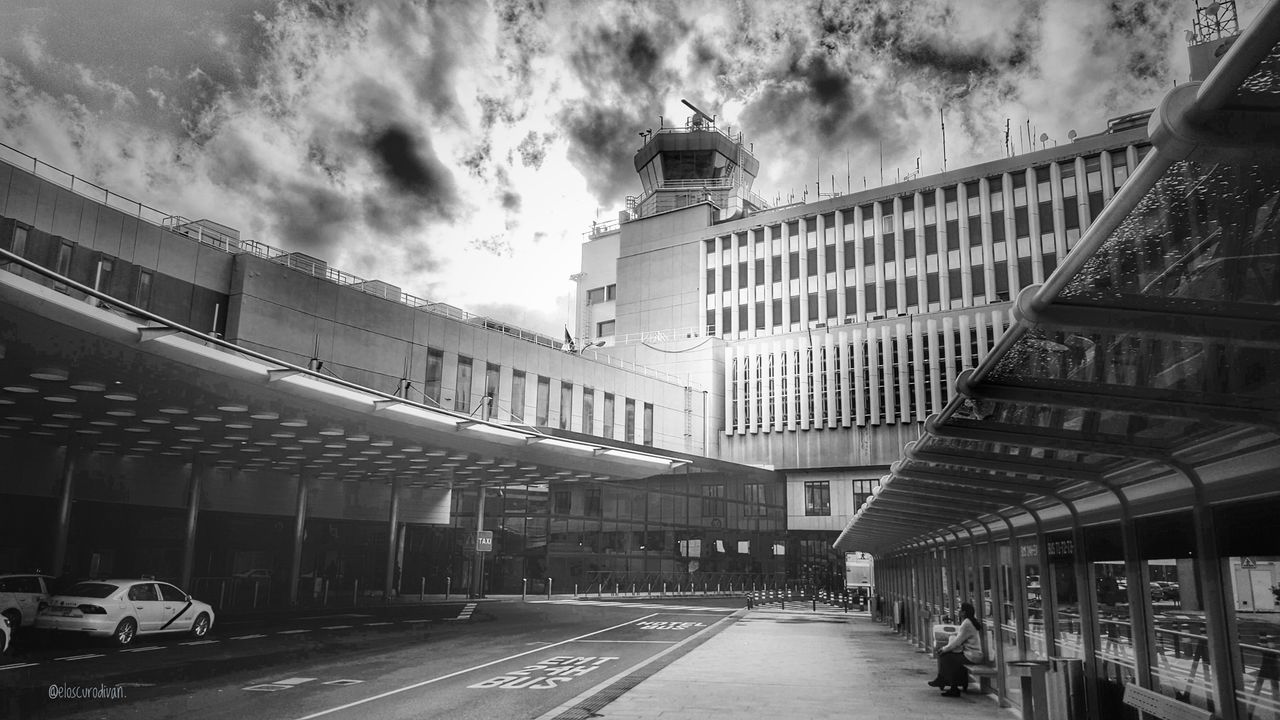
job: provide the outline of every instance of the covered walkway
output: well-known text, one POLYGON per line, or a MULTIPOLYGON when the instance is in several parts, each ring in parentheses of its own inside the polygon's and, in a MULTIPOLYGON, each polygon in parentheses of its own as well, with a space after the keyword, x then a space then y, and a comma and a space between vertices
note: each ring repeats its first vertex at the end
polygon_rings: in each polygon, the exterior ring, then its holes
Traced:
POLYGON ((1022 705, 1016 661, 1069 657, 1083 660, 1088 717, 1138 717, 1137 705, 1155 717, 1279 718, 1280 692, 1275 640, 1280 578, 1280 435, 1280 21, 1280 3, 1271 2, 1203 82, 1177 86, 1150 119, 1153 149, 1054 274, 1018 295, 1010 329, 975 369, 959 375, 956 394, 898 460, 837 541, 838 549, 874 553, 878 590, 901 631, 923 648, 934 618, 957 615, 960 602, 973 600, 986 620, 986 641, 1004 703, 1022 705))

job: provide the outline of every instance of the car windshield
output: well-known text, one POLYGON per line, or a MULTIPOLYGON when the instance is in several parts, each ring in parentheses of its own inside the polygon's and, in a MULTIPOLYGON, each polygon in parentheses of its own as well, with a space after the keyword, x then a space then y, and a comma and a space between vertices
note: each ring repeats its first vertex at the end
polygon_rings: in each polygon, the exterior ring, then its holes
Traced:
POLYGON ((70 596, 82 597, 105 598, 118 590, 117 586, 111 584, 95 582, 82 582, 71 586, 65 590, 62 594, 70 596))

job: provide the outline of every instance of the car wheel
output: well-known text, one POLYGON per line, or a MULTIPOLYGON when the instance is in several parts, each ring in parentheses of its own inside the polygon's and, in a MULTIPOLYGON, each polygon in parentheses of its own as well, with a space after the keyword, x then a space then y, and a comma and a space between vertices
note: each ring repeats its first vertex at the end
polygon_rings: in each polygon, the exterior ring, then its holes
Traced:
POLYGON ((200 638, 204 637, 208 632, 210 628, 210 621, 209 616, 205 613, 201 613, 196 619, 190 632, 193 637, 200 638))
POLYGON ((136 623, 132 618, 126 618, 120 622, 113 634, 114 641, 120 646, 126 646, 130 644, 135 637, 137 628, 136 623))

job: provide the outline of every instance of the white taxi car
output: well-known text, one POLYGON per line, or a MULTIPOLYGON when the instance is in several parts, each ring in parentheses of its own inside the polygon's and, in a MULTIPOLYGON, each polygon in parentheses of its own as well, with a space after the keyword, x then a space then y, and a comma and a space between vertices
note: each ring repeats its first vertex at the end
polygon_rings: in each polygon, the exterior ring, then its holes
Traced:
POLYGON ((12 634, 12 629, 8 617, 0 615, 0 655, 7 654, 12 634))
POLYGON ((0 614, 8 619, 13 629, 34 624, 39 606, 48 600, 53 581, 52 577, 35 573, 22 573, 20 574, 0 574, 0 614))
POLYGON ((168 583, 147 579, 105 579, 79 582, 51 598, 37 615, 36 627, 53 630, 82 632, 88 635, 110 637, 121 647, 130 644, 137 636, 156 633, 187 632, 198 639, 207 634, 214 622, 213 608, 168 583))

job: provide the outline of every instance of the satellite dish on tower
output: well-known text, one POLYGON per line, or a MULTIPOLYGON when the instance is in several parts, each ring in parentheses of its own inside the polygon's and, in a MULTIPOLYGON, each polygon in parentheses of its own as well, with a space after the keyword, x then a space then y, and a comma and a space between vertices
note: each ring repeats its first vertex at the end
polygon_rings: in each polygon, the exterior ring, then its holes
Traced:
POLYGON ((1073 129, 1068 132, 1068 138, 1073 141, 1075 140, 1077 136, 1077 132, 1073 129))
POLYGON ((1050 138, 1049 137, 1046 133, 1042 133, 1039 138, 1041 142, 1048 142, 1046 141, 1050 138))

